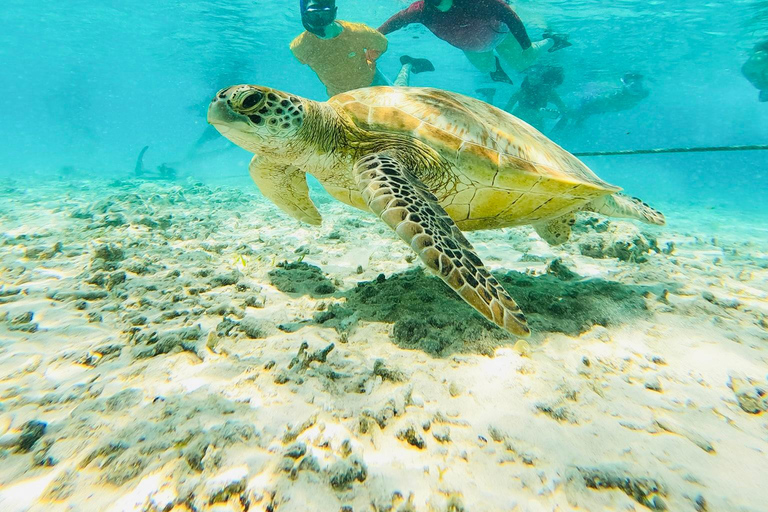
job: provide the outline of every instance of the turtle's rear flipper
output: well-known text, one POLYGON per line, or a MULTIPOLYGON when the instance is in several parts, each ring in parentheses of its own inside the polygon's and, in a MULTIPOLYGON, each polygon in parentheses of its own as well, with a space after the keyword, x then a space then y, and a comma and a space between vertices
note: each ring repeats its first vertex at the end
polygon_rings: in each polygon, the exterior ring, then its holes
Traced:
POLYGON ((550 245, 555 246, 567 242, 570 238, 573 226, 575 222, 575 216, 570 213, 545 223, 534 224, 534 228, 541 238, 545 240, 550 245))
POLYGON ((666 223, 664 215, 660 212, 652 208, 641 200, 621 194, 615 192, 615 194, 604 196, 592 201, 585 206, 583 210, 602 214, 607 216, 625 218, 635 219, 649 224, 662 225, 666 223))
POLYGON ((758 98, 760 102, 768 102, 768 90, 761 90, 758 98))
POLYGON ((368 206, 413 249, 424 263, 466 301, 490 321, 516 335, 523 336, 530 334, 525 317, 515 302, 487 270, 469 242, 426 186, 395 157, 387 153, 379 153, 364 157, 355 164, 354 174, 359 189, 368 206))

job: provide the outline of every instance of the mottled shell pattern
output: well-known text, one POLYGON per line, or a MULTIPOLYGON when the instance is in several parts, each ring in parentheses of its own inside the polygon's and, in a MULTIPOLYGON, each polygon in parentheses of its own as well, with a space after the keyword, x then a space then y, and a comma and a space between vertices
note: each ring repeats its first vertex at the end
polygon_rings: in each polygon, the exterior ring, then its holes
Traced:
POLYGON ((442 194, 441 204, 462 229, 483 229, 529 223, 555 218, 603 195, 621 190, 601 180, 583 163, 528 124, 506 112, 476 99, 437 89, 373 87, 343 93, 330 99, 329 104, 347 113, 360 128, 372 131, 408 134, 432 147, 451 163, 454 176, 451 189, 442 194))

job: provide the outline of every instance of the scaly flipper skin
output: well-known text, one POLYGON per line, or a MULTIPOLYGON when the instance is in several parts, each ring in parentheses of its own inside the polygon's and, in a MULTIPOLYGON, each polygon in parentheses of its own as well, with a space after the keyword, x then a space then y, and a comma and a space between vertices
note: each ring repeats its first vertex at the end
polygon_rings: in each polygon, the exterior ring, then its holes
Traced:
POLYGON ((637 198, 631 197, 619 193, 615 193, 594 200, 586 205, 582 209, 586 211, 590 211, 612 217, 627 218, 638 220, 649 224, 660 225, 665 225, 666 221, 664 215, 637 198))
POLYGON ((534 224, 534 228, 541 238, 545 240, 550 246, 556 246, 566 242, 570 239, 572 228, 576 219, 574 213, 570 213, 544 223, 540 223, 534 224))
POLYGON ((525 317, 515 302, 487 270, 469 242, 438 202, 437 198, 391 153, 377 153, 363 158, 355 164, 354 171, 356 182, 369 208, 399 235, 417 254, 424 263, 465 300, 488 319, 497 325, 518 336, 526 336, 530 334, 525 317))
POLYGON ((289 215, 297 220, 313 225, 321 225, 322 219, 310 197, 305 173, 295 166, 271 164, 256 156, 251 161, 249 168, 250 175, 262 194, 289 215))

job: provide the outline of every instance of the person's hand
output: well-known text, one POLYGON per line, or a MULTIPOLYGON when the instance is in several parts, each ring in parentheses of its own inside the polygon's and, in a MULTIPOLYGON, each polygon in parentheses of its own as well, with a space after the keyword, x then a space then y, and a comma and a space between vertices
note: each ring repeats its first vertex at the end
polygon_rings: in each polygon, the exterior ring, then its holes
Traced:
POLYGON ((367 51, 366 49, 366 57, 368 61, 368 62, 373 63, 382 55, 382 52, 375 50, 368 49, 367 51))
POLYGON ((561 116, 561 112, 556 109, 548 108, 544 107, 539 109, 539 113, 545 118, 552 119, 556 119, 561 116))

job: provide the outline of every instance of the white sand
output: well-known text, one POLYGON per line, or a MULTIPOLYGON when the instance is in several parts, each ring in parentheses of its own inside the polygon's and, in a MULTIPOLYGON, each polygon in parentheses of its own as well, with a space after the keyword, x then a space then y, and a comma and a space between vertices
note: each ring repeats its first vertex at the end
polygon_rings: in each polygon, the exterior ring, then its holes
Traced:
POLYGON ((490 268, 543 272, 547 261, 559 256, 577 274, 630 284, 664 285, 670 292, 665 301, 652 294, 645 300, 650 314, 599 325, 577 336, 537 331, 527 343, 509 339, 489 357, 472 350, 438 359, 420 350, 404 350, 393 343, 390 324, 360 320, 343 333, 310 321, 318 310, 345 299, 287 295, 271 285, 268 273, 278 261, 299 259, 322 268, 340 289, 412 269, 408 248, 374 218, 331 202, 320 202, 326 223, 319 229, 298 225, 255 194, 198 187, 131 183, 117 189, 91 183, 78 186, 51 185, 24 194, 12 189, 3 194, 0 258, 0 493, 0 511, 105 511, 214 510, 289 511, 386 510, 561 511, 582 510, 765 511, 768 500, 768 415, 758 410, 767 406, 768 344, 768 240, 759 220, 737 219, 726 212, 667 210, 669 226, 656 230, 612 220, 618 232, 648 232, 676 246, 672 255, 652 252, 644 264, 581 255, 578 242, 598 234, 582 231, 567 245, 549 249, 529 228, 469 234, 490 268), (124 253, 102 277, 123 282, 87 284, 82 279, 99 280, 95 250, 110 242, 124 253), (141 358, 141 352, 163 344, 163 332, 200 326, 168 352, 141 358), (19 449, 19 434, 31 419, 47 423, 45 433, 27 452, 19 449), (215 335, 225 316, 236 323, 246 319, 258 327, 261 337, 251 339, 237 326, 228 334, 215 335), (304 341, 310 353, 335 343, 325 361, 290 364, 304 341), (210 286, 212 277, 237 269, 241 274, 238 285, 210 286), (377 358, 403 379, 384 380, 372 372, 377 358), (84 302, 62 294, 77 290, 103 293, 84 302), (72 218, 77 208, 85 209, 92 218, 72 218), (62 250, 39 255, 60 241, 62 250), (32 311, 31 324, 15 318, 32 311), (148 337, 153 330, 162 334, 158 343, 148 337), (37 324, 37 331, 14 330, 37 324))

